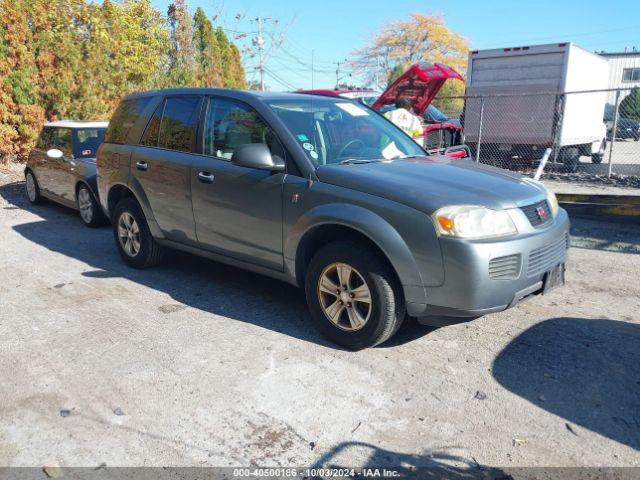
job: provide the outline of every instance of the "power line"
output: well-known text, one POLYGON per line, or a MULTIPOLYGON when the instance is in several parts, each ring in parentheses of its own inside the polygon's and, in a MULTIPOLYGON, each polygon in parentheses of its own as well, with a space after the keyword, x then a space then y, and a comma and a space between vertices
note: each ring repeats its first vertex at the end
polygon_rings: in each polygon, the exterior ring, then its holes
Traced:
POLYGON ((283 79, 277 74, 272 71, 271 70, 271 69, 265 67, 265 72, 276 81, 282 85, 286 88, 291 90, 295 90, 297 89, 294 85, 283 79))

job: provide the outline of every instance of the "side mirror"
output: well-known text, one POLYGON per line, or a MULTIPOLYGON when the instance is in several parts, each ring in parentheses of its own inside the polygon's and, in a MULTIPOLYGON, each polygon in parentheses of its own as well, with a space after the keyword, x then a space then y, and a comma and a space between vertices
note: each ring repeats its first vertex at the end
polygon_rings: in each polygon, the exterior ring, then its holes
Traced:
POLYGON ((46 156, 50 159, 61 159, 64 155, 62 151, 58 149, 54 148, 52 149, 51 149, 46 152, 46 156))
POLYGON ((285 170, 285 163, 283 159, 278 156, 272 156, 270 151, 267 145, 262 143, 256 143, 254 144, 246 144, 237 146, 234 150, 231 160, 233 164, 244 167, 265 170, 269 170, 275 172, 280 172, 285 170))

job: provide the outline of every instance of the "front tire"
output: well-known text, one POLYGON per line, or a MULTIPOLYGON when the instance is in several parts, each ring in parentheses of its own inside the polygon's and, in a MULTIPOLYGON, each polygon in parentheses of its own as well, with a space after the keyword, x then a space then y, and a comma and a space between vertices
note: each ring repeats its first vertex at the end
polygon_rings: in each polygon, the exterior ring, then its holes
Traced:
POLYGON ((157 265, 163 257, 164 249, 152 236, 144 215, 136 200, 129 198, 124 198, 116 206, 113 213, 113 232, 115 241, 122 259, 131 267, 141 269, 157 265))
POLYGON ((31 170, 28 170, 25 174, 25 186, 27 197, 30 203, 35 205, 39 205, 43 203, 43 198, 41 195, 39 185, 35 176, 31 170))
POLYGON ((601 164, 604 158, 606 150, 607 143, 606 139, 603 139, 599 151, 596 153, 591 155, 591 159, 593 164, 601 164))
POLYGON ((105 218, 101 211, 93 194, 86 185, 82 184, 78 188, 76 196, 77 206, 81 219, 86 226, 93 228, 103 225, 105 222, 105 218))
POLYGON ((405 306, 401 288, 392 269, 377 252, 365 245, 349 241, 338 241, 325 246, 314 255, 307 270, 305 286, 307 300, 313 322, 323 335, 338 344, 352 350, 358 350, 374 346, 386 341, 398 330, 405 316, 405 306))

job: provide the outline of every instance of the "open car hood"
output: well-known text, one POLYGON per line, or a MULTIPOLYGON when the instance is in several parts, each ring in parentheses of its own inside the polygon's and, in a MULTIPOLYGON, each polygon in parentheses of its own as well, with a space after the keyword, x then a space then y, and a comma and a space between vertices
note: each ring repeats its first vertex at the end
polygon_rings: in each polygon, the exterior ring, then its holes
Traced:
POLYGON ((422 62, 413 65, 404 73, 391 85, 384 91, 372 106, 373 110, 377 110, 386 105, 395 104, 396 100, 401 97, 407 98, 412 104, 415 114, 422 116, 447 79, 456 79, 464 82, 464 78, 451 67, 440 63, 422 62))

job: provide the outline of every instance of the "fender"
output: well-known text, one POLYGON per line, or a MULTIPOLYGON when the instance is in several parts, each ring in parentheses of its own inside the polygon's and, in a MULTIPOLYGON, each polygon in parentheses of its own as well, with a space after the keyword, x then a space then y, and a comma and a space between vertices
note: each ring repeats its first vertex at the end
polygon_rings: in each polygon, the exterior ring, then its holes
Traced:
POLYGON ((115 183, 110 186, 106 201, 108 204, 108 195, 115 187, 120 186, 124 187, 131 192, 141 207, 147 221, 152 236, 158 239, 164 239, 165 237, 158 225, 152 212, 149 201, 144 190, 137 179, 131 176, 129 179, 130 183, 128 184, 120 182, 115 183))
MULTIPOLYGON (((314 228, 324 225, 339 225, 355 230, 369 239, 384 253, 399 277, 405 294, 405 301, 413 303, 424 303, 426 296, 421 275, 416 261, 405 241, 392 225, 380 216, 365 208, 352 204, 332 203, 318 206, 304 213, 289 230, 285 239, 284 252, 285 267, 292 275, 297 277, 296 260, 300 243, 307 233, 311 232, 314 228)), ((303 279, 298 279, 299 284, 303 279)))

